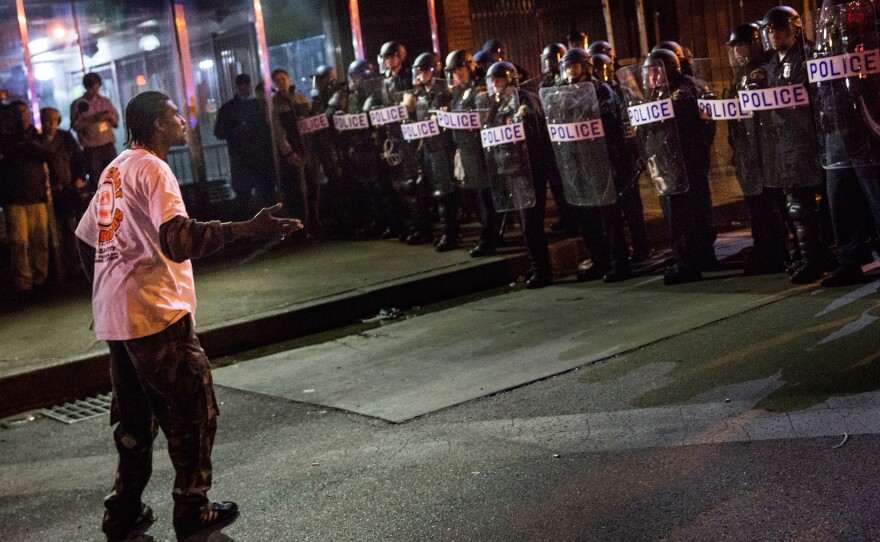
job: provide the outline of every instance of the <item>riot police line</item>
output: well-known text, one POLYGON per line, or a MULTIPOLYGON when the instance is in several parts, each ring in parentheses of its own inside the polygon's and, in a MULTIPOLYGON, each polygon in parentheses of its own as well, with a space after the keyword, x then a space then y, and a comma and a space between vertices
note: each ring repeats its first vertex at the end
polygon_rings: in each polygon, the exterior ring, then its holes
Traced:
POLYGON ((362 58, 348 66, 348 84, 338 85, 323 112, 332 122, 306 118, 305 134, 333 130, 333 152, 356 203, 339 207, 337 226, 349 231, 366 225, 376 234, 415 245, 433 241, 439 252, 458 247, 459 205, 469 200, 480 212, 481 236, 471 255, 490 255, 503 240, 501 225, 505 212, 518 212, 530 265, 527 286, 534 288, 551 284, 552 276, 543 221, 548 187, 569 224, 581 234, 592 258, 579 267, 578 279, 615 282, 632 276, 631 263, 644 261, 650 253, 638 181, 645 174, 661 200, 672 243, 672 262, 663 275, 666 285, 693 281, 717 266, 709 172, 717 121, 726 121, 734 170, 751 214, 754 246, 745 263, 746 274, 788 272, 794 284, 820 280, 828 286, 858 283, 880 226, 880 55, 875 8, 871 0, 827 0, 813 19, 815 41, 809 39, 798 11, 784 5, 769 10, 762 21, 740 25, 731 32, 725 69, 705 59, 695 59, 675 41, 660 42, 640 64, 620 68, 609 43, 596 41, 586 49, 551 42, 541 54, 540 94, 527 90, 517 66, 504 57, 503 43, 491 39, 476 56, 461 50, 450 52, 443 64, 436 53, 422 53, 408 71, 404 46, 394 41, 384 44, 380 53, 381 73, 362 58), (834 236, 821 226, 825 204, 834 236), (441 236, 433 237, 434 207, 441 224, 441 236))

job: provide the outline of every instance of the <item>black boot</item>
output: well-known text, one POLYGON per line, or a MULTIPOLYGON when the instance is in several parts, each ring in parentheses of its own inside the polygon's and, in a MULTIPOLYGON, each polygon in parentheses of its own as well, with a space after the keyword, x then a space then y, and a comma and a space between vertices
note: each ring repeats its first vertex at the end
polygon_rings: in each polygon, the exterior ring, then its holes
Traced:
POLYGON ((789 216, 795 227, 798 246, 801 258, 790 270, 790 281, 795 284, 807 284, 818 280, 823 276, 822 249, 819 237, 817 215, 815 205, 815 197, 809 189, 799 188, 793 188, 787 195, 787 201, 789 216))
POLYGON ((436 245, 437 252, 443 252, 452 250, 458 248, 458 217, 457 194, 453 192, 440 197, 438 207, 442 231, 442 234, 436 245))

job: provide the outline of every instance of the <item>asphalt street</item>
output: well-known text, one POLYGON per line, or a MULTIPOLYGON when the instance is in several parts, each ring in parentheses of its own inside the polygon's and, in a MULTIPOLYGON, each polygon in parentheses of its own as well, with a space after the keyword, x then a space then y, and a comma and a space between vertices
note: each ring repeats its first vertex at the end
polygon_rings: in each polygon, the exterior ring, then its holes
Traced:
MULTIPOLYGON (((221 414, 215 454, 214 499, 238 501, 242 518, 210 539, 215 542, 312 541, 880 541, 878 485, 880 442, 880 342, 877 331, 879 278, 873 270, 864 285, 841 289, 792 288, 782 275, 746 278, 720 271, 701 283, 668 288, 650 276, 614 285, 565 282, 536 292, 507 287, 420 311, 379 328, 342 330, 302 343, 217 359, 216 381, 221 414), (359 396, 364 402, 349 404, 339 398, 359 396), (394 408, 367 408, 368 401, 394 408)), ((7 421, 0 433, 0 519, 5 542, 99 541, 102 498, 111 484, 116 459, 107 415, 70 425, 22 416, 7 421)), ((161 436, 156 445, 154 475, 145 497, 161 517, 141 541, 171 541, 171 471, 161 436)))

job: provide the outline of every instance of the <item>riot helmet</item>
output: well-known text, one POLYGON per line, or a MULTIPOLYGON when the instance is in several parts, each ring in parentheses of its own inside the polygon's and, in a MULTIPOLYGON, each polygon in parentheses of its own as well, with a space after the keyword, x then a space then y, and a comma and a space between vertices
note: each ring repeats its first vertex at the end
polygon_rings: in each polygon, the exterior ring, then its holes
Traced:
POLYGON ((600 81, 608 83, 613 83, 616 71, 614 65, 614 60, 608 55, 600 53, 591 55, 594 73, 600 81))
POLYGON ((562 43, 551 43, 546 45, 541 55, 541 64, 542 74, 547 75, 557 75, 560 70, 560 62, 563 55, 567 52, 567 48, 562 43))
POLYGON ((349 78, 349 84, 351 89, 358 88, 365 80, 373 78, 374 73, 373 68, 365 59, 355 59, 348 67, 347 71, 349 78))
POLYGON ((441 71, 441 66, 439 56, 432 52, 424 52, 417 57, 412 68, 413 80, 413 84, 426 84, 432 81, 436 74, 441 71))
POLYGON ((731 31, 727 44, 730 65, 734 68, 739 68, 748 66, 761 60, 763 48, 761 40, 760 26, 755 23, 745 23, 738 26, 731 31))
POLYGON ((663 49, 670 51, 676 54, 679 60, 684 60, 686 56, 684 47, 677 42, 670 40, 662 41, 655 45, 651 52, 654 52, 663 49))
POLYGON ((327 65, 322 64, 316 68, 313 77, 324 79, 328 78, 328 76, 332 76, 334 79, 336 74, 334 67, 327 65))
POLYGON ((474 57, 471 53, 465 50, 456 50, 449 53, 446 58, 444 69, 449 80, 455 79, 458 82, 455 72, 462 68, 466 68, 469 78, 474 76, 476 68, 474 57))
POLYGON ((684 75, 693 76, 693 71, 690 60, 693 56, 688 50, 676 41, 667 40, 659 43, 652 49, 652 52, 663 50, 671 51, 678 57, 679 63, 680 73, 684 75))
POLYGON ((589 78, 592 74, 592 62, 589 54, 586 50, 576 47, 568 50, 562 58, 560 65, 562 76, 570 83, 576 83, 589 78))
POLYGON ((315 71, 312 77, 312 82, 313 90, 321 91, 322 90, 335 85, 337 77, 335 68, 327 65, 320 65, 315 71))
POLYGON ((795 40, 801 36, 802 30, 800 15, 796 10, 788 6, 776 6, 767 12, 761 22, 761 34, 765 50, 783 53, 795 45, 795 40))
POLYGON ((474 73, 476 79, 480 80, 484 79, 490 66, 501 60, 495 51, 483 50, 476 53, 473 58, 476 66, 475 75, 474 73))
POLYGON ((406 49, 400 42, 390 41, 382 45, 379 56, 382 62, 383 70, 388 70, 395 72, 401 68, 406 57, 406 49))
POLYGON ((512 63, 504 61, 500 61, 491 65, 487 71, 486 76, 488 91, 493 94, 510 87, 515 87, 519 82, 519 75, 516 68, 512 63), (503 85, 497 84, 503 81, 503 85))
POLYGON ((615 57, 614 49, 608 41, 598 40, 590 44, 588 51, 593 56, 600 54, 605 55, 609 57, 613 60, 615 57))
POLYGON ((682 76, 680 59, 676 53, 671 50, 655 48, 648 56, 643 64, 642 71, 642 81, 643 89, 649 92, 654 92, 662 89, 680 80, 682 76))
POLYGON ((383 44, 380 50, 379 56, 383 57, 383 58, 394 55, 397 55, 401 57, 401 59, 405 58, 406 54, 406 49, 400 42, 390 41, 383 44))
POLYGON ((491 38, 486 41, 482 49, 484 51, 491 51, 498 55, 499 60, 503 60, 505 56, 505 47, 504 43, 500 40, 496 38, 491 38))
POLYGON ((569 32, 566 37, 569 49, 574 48, 580 48, 586 50, 588 46, 588 37, 583 31, 574 30, 569 32))

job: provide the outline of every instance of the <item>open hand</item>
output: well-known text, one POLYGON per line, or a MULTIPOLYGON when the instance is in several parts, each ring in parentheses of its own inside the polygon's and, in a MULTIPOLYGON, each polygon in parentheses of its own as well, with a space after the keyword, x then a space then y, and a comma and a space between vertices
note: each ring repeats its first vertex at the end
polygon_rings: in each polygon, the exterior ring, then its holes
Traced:
POLYGON ((281 218, 272 216, 282 208, 282 203, 276 203, 274 206, 265 208, 259 211, 255 217, 245 223, 250 237, 263 238, 269 239, 274 238, 283 238, 299 230, 304 229, 300 220, 291 218, 281 218))

